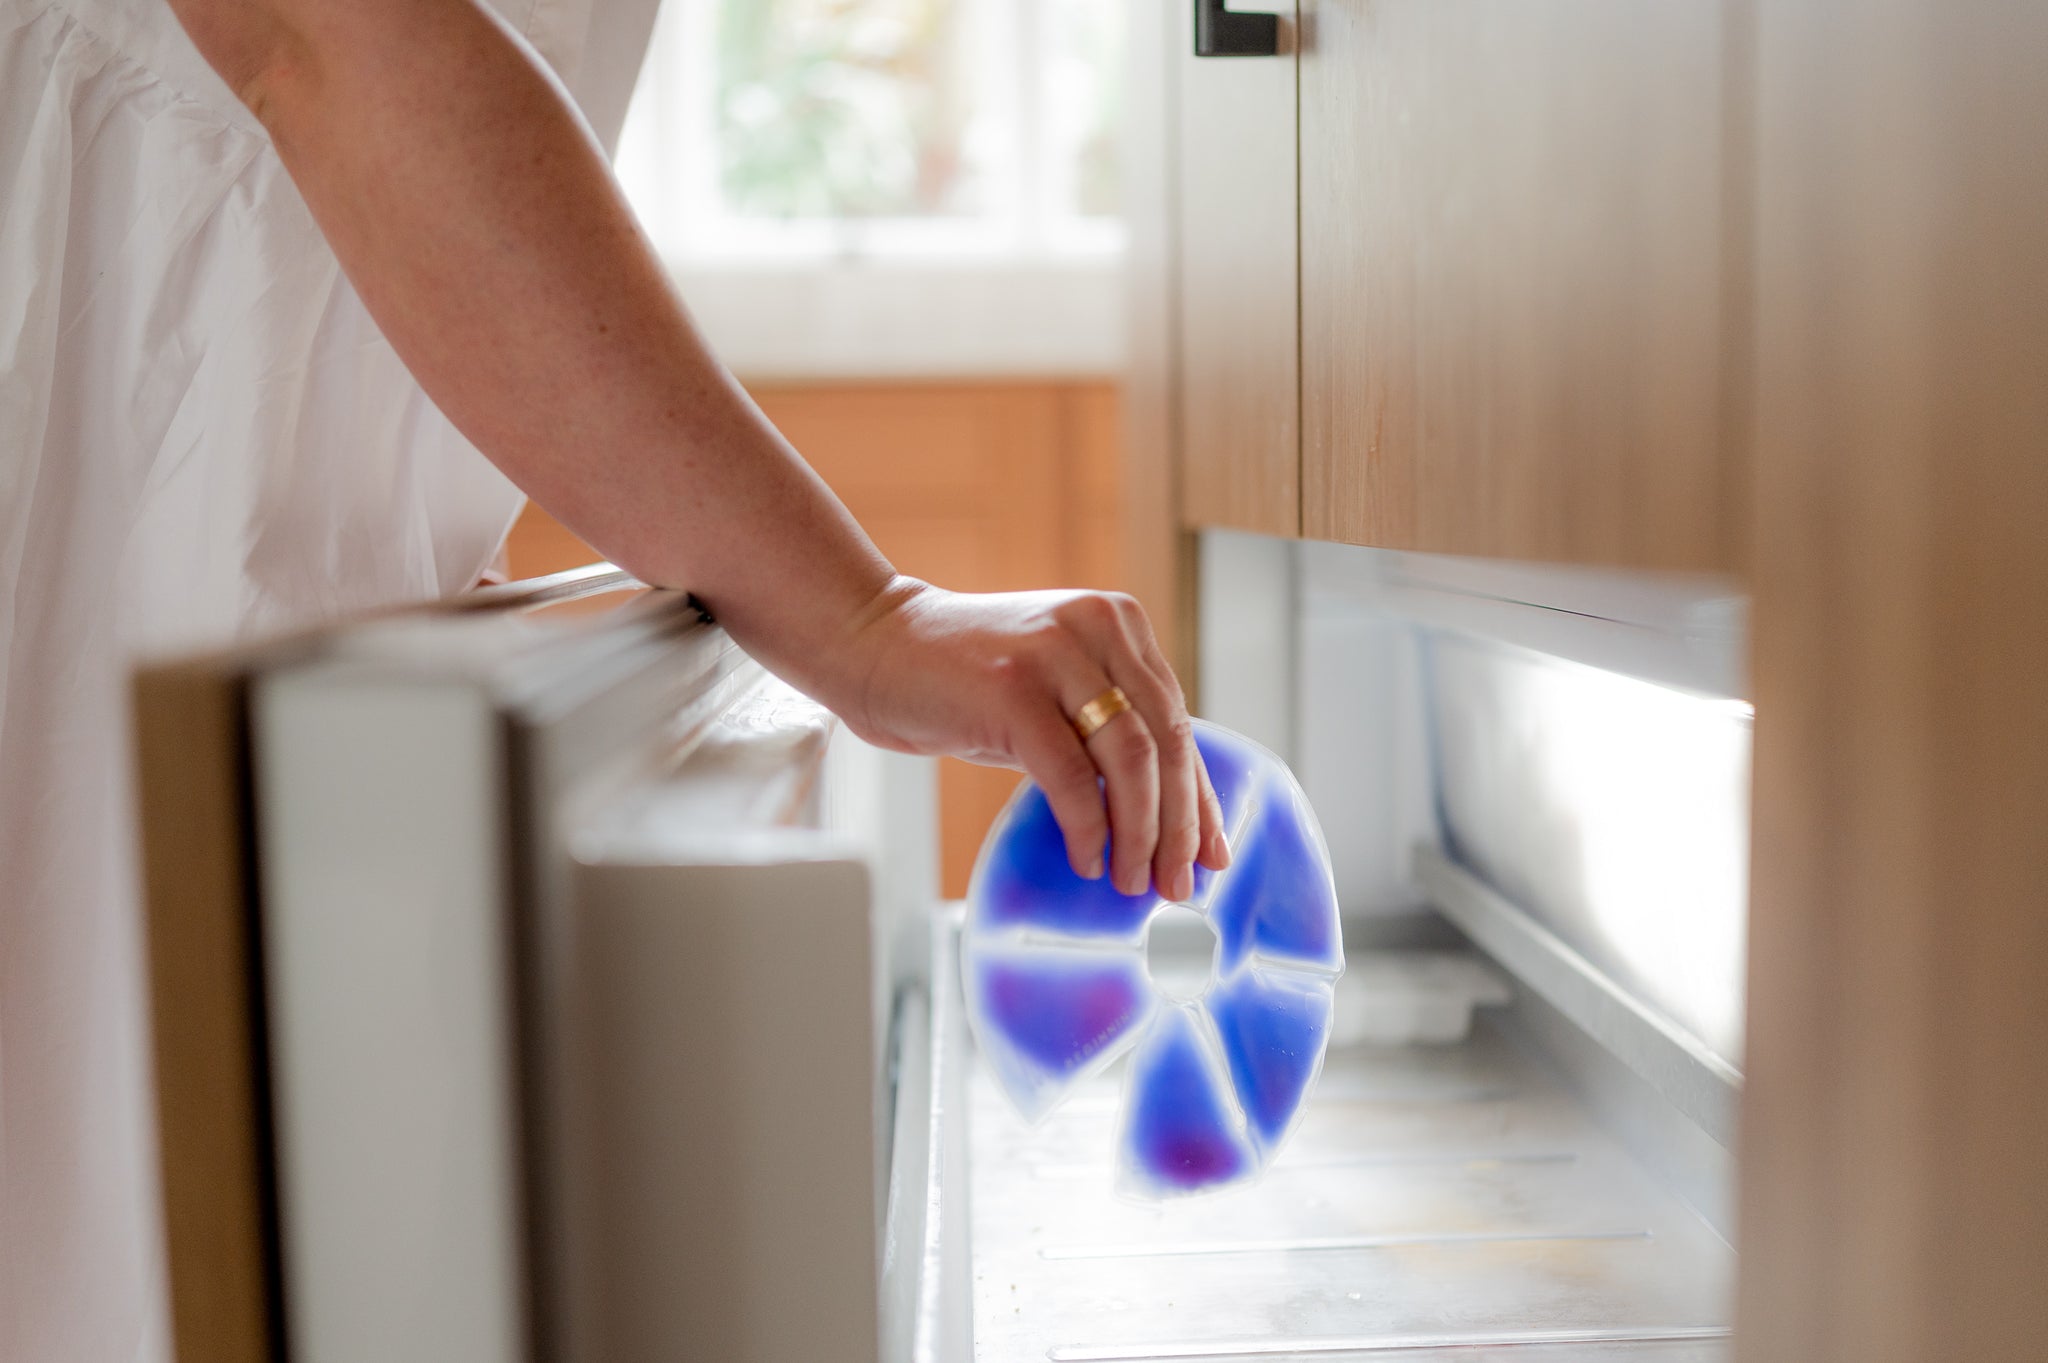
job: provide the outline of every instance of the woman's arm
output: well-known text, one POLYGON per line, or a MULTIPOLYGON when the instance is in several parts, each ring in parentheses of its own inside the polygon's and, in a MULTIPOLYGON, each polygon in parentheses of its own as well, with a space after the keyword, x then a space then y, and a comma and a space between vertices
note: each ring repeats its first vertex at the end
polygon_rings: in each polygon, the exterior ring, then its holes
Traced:
POLYGON ((393 346, 444 413, 523 489, 607 555, 649 583, 690 588, 755 657, 841 714, 861 734, 888 745, 1021 765, 1045 786, 1082 874, 1100 866, 1107 806, 1118 886, 1140 889, 1148 871, 1167 895, 1184 897, 1194 856, 1215 867, 1227 859, 1218 814, 1190 740, 1182 696, 1140 610, 1126 598, 1087 593, 958 596, 897 576, 839 502, 710 354, 566 95, 515 35, 474 0, 170 0, 196 45, 262 122, 350 278, 393 346), (1082 745, 1066 718, 1109 684, 1121 685, 1138 709, 1082 745))

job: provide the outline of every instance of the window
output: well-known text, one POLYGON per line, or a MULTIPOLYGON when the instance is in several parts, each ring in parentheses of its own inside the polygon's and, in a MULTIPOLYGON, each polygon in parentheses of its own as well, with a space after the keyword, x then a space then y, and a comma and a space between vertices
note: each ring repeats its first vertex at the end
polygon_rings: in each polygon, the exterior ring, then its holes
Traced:
POLYGON ((667 256, 687 265, 835 259, 1082 260, 1114 258, 1122 248, 1119 198, 1124 17, 1122 0, 667 0, 622 140, 618 166, 629 195, 667 256))

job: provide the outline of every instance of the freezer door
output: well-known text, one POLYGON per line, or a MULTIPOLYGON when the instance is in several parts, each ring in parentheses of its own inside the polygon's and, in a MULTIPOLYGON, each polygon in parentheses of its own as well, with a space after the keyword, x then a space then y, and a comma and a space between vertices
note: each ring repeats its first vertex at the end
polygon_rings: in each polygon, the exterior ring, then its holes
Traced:
POLYGON ((577 954, 570 978, 564 1158, 572 1162, 571 1358, 619 1363, 701 1357, 727 1360, 874 1359, 879 1351, 880 1242, 893 1089, 884 1065, 898 977, 891 953, 918 909, 932 859, 930 765, 879 753, 833 730, 825 714, 771 681, 732 710, 677 771, 631 791, 585 822, 572 842, 571 910, 577 954))

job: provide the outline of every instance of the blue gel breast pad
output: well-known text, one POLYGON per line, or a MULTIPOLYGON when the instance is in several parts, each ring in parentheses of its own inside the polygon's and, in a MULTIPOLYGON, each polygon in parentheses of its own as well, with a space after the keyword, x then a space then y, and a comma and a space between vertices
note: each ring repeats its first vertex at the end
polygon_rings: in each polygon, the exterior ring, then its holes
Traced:
POLYGON ((1191 907, 1205 917, 1217 940, 1209 982, 1199 999, 1180 1003, 1157 990, 1146 966, 1147 926, 1169 903, 1156 893, 1121 895, 1108 880, 1076 876, 1044 793, 1027 780, 995 821, 973 872, 963 943, 963 975, 969 1017, 980 1052, 1012 1104, 1030 1122, 1047 1115, 1082 1081, 1131 1051, 1116 1144, 1116 1187, 1124 1194, 1150 1200, 1223 1187, 1253 1178, 1269 1164, 1292 1130, 1322 1065, 1344 953, 1327 848, 1303 792, 1286 765, 1268 750, 1220 726, 1196 720, 1194 737, 1218 798, 1232 854, 1231 866, 1217 874, 1197 865, 1191 907))

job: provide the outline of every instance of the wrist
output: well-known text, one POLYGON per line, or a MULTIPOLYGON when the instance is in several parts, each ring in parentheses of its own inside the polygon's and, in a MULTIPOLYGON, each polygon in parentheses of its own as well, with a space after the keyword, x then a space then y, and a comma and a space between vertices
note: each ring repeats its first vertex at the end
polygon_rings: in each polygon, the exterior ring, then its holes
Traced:
POLYGON ((875 735, 873 698, 878 678, 885 672, 891 653, 902 645, 908 623, 923 603, 941 594, 941 589, 903 574, 894 574, 849 618, 834 651, 839 665, 830 669, 835 675, 826 688, 831 694, 819 697, 859 734, 875 735))

